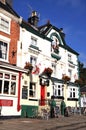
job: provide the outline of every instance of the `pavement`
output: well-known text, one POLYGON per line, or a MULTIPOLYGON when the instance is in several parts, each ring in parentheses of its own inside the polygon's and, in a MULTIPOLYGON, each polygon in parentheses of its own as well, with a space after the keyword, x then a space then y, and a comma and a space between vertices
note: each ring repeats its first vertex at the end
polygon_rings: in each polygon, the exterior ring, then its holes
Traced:
POLYGON ((3 119, 5 120, 0 119, 0 130, 86 130, 86 116, 82 115, 72 115, 68 117, 63 117, 61 116, 57 118, 48 119, 48 120, 44 119, 40 119, 24 118, 8 119, 3 119))

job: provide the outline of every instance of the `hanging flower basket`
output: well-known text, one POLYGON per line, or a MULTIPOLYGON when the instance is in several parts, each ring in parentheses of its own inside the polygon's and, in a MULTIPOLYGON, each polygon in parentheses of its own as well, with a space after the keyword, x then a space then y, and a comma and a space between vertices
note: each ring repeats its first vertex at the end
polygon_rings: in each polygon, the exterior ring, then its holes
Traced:
POLYGON ((33 67, 31 63, 30 62, 26 62, 24 68, 26 69, 30 69, 28 70, 32 71, 33 67))
POLYGON ((45 68, 43 73, 50 77, 53 71, 52 69, 48 67, 49 68, 45 68))
POLYGON ((62 80, 65 82, 63 83, 68 83, 66 82, 70 81, 70 77, 66 75, 62 77, 62 80))
POLYGON ((76 78, 75 83, 80 85, 81 83, 82 85, 82 79, 77 79, 76 78))

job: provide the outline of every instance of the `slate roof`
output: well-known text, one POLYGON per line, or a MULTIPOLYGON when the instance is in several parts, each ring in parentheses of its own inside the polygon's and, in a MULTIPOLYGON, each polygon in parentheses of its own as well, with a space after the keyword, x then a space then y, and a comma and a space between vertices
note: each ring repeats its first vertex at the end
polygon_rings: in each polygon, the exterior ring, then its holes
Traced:
POLYGON ((4 5, 1 1, 0 3, 0 8, 4 9, 5 10, 15 16, 19 18, 21 17, 13 10, 13 8, 6 2, 4 5))
POLYGON ((83 92, 86 93, 86 85, 80 88, 80 92, 83 93, 83 92))

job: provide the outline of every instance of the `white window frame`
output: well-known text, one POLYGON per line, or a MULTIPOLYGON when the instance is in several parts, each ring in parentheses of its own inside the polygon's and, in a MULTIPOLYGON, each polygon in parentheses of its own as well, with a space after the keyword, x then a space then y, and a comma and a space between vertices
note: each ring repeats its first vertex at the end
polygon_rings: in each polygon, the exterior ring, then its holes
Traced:
POLYGON ((71 80, 72 78, 72 70, 70 69, 68 69, 68 74, 70 78, 71 80))
POLYGON ((0 71, 0 73, 4 74, 2 75, 4 76, 0 77, 0 81, 2 81, 2 87, 1 85, 2 89, 1 87, 1 93, 0 94, 6 95, 9 96, 9 95, 12 96, 16 96, 17 94, 17 87, 18 83, 17 85, 18 77, 18 75, 13 73, 5 72, 0 71), (6 92, 4 89, 6 81, 9 85, 8 84, 8 89, 6 92), (16 86, 13 86, 16 87, 12 89, 14 89, 14 92, 13 92, 11 87, 12 87, 11 85, 13 84, 11 83, 15 83, 16 86), (17 77, 15 79, 11 77, 14 77, 12 76, 17 77), (7 75, 7 76, 6 77, 6 75, 7 75))
POLYGON ((54 96, 60 96, 58 97, 63 96, 63 86, 64 85, 55 83, 54 86, 54 96))
POLYGON ((4 15, 0 13, 0 31, 2 31, 8 34, 10 34, 10 31, 11 19, 4 15))
POLYGON ((8 62, 9 49, 10 39, 4 36, 0 35, 0 41, 7 44, 7 58, 6 59, 4 58, 0 58, 0 60, 7 62, 8 62))
POLYGON ((56 76, 56 64, 52 63, 52 69, 53 71, 52 75, 55 76, 56 76))
POLYGON ((73 98, 78 98, 78 88, 76 87, 70 87, 69 85, 68 90, 68 96, 69 94, 68 98, 72 99, 73 98), (75 95, 75 96, 74 97, 74 95, 75 95))
POLYGON ((31 63, 34 68, 37 62, 37 57, 31 55, 30 58, 30 63, 31 63))
POLYGON ((36 92, 37 90, 36 83, 34 83, 30 82, 29 91, 29 98, 36 98, 36 92))
POLYGON ((37 38, 34 38, 36 37, 31 36, 31 45, 37 46, 37 38))
POLYGON ((68 61, 72 61, 72 55, 70 54, 68 54, 68 61))

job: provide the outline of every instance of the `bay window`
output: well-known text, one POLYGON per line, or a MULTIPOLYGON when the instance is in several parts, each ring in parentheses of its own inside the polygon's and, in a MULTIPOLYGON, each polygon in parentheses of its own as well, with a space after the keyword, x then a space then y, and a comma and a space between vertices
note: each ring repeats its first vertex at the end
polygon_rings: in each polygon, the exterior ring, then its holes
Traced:
POLYGON ((17 80, 16 82, 17 78, 17 75, 5 73, 0 72, 0 94, 14 95, 16 95, 16 86, 17 80))

